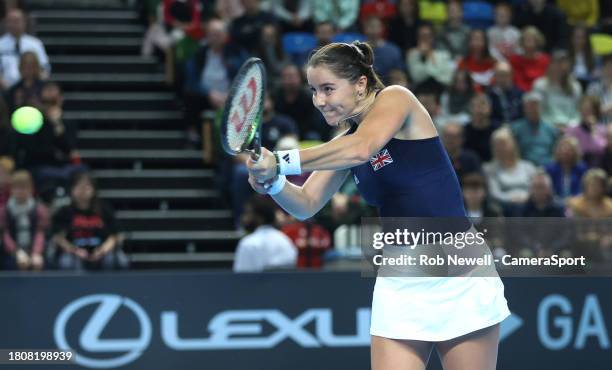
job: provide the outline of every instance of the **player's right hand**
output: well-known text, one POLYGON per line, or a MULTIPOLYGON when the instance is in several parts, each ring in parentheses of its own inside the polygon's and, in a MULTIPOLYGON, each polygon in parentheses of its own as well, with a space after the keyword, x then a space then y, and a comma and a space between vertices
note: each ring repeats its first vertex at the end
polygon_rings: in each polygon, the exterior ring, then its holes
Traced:
POLYGON ((262 194, 267 194, 267 191, 273 182, 276 181, 277 177, 274 178, 269 180, 263 183, 259 183, 252 174, 249 174, 248 182, 257 193, 262 194))

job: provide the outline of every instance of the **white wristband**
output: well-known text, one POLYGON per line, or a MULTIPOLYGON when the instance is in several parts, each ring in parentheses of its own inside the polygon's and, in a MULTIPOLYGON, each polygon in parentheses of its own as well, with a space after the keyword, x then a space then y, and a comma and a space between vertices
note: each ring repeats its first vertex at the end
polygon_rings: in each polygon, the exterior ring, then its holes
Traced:
POLYGON ((283 175, 279 175, 277 180, 272 183, 270 187, 267 190, 267 194, 271 195, 275 195, 281 192, 283 189, 286 183, 286 177, 283 175))
POLYGON ((285 150, 277 151, 277 157, 276 157, 279 162, 279 175, 301 175, 301 167, 299 151, 298 149, 292 149, 290 150, 285 150))

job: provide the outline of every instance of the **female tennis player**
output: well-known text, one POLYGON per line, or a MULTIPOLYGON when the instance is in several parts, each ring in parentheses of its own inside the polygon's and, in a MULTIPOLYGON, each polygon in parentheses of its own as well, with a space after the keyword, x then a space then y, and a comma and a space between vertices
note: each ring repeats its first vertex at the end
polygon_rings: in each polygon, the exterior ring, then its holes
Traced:
MULTIPOLYGON (((336 126, 349 121, 351 129, 327 143, 308 149, 271 152, 262 147, 262 159, 258 162, 248 160, 249 182, 258 193, 269 193, 279 205, 295 217, 302 219, 309 218, 318 212, 352 173, 362 195, 369 203, 378 207, 381 217, 466 217, 459 183, 430 117, 424 108, 409 90, 399 86, 384 87, 373 69, 373 51, 366 43, 330 43, 312 55, 307 66, 307 79, 313 94, 313 103, 321 112, 329 125, 336 126), (287 183, 284 175, 298 174, 304 172, 313 172, 302 187, 287 183)), ((373 296, 371 324, 371 357, 373 370, 408 370, 425 369, 431 350, 435 346, 445 370, 493 370, 496 366, 500 322, 509 315, 500 277, 382 277, 378 275, 373 296)))

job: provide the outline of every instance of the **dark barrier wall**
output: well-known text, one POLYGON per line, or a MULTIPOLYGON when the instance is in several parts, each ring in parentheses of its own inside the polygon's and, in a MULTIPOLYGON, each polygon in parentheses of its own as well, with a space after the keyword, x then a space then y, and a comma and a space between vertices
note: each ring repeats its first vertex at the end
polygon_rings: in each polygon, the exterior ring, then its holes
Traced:
MULTIPOLYGON (((283 273, 253 274, 165 272, 103 275, 27 275, 0 277, 0 349, 73 349, 77 355, 77 365, 0 365, 0 369, 73 369, 82 368, 247 370, 362 370, 369 369, 369 311, 373 280, 361 278, 358 273, 283 273)), ((505 278, 506 293, 513 315, 503 323, 498 370, 552 369, 609 369, 612 362, 610 335, 612 316, 611 280, 603 278, 505 278)), ((429 369, 440 367, 435 359, 429 369)))

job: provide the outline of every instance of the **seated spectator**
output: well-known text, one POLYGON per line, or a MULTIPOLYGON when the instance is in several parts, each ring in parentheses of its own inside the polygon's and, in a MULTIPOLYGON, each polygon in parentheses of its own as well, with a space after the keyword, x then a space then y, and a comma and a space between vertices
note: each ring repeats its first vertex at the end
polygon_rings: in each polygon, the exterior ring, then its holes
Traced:
POLYGON ((472 223, 480 232, 484 232, 488 244, 491 248, 494 256, 499 257, 505 255, 506 251, 502 247, 504 244, 502 240, 505 233, 503 230, 503 209, 494 201, 490 197, 485 176, 482 172, 465 173, 467 174, 460 178, 466 213, 472 223))
POLYGON ((495 66, 493 83, 486 92, 491 101, 492 107, 492 120, 503 123, 508 123, 523 117, 522 106, 522 91, 513 84, 512 69, 508 63, 504 62, 498 62, 495 66))
POLYGON ((5 206, 10 196, 11 174, 14 168, 14 162, 11 157, 4 156, 0 156, 0 208, 5 206))
POLYGON ((552 186, 552 181, 549 175, 543 170, 537 170, 531 181, 529 193, 529 197, 520 214, 521 217, 565 217, 565 210, 563 205, 555 199, 552 186))
MULTIPOLYGON (((323 266, 325 253, 329 251, 332 246, 332 241, 330 232, 325 228, 312 219, 301 221, 296 220, 293 216, 285 214, 283 225, 280 230, 290 238, 297 249, 298 253, 297 262, 297 267, 302 268, 319 268, 323 266)), ((349 204, 341 204, 348 201, 347 197, 341 193, 336 193, 332 199, 331 204, 325 207, 330 208, 337 210, 347 208, 349 204)), ((324 213, 318 216, 324 218, 324 213)))
POLYGON ((543 35, 534 26, 529 26, 522 30, 520 43, 522 49, 522 53, 512 55, 509 60, 513 70, 513 77, 515 85, 522 91, 530 91, 534 81, 545 74, 550 62, 549 55, 541 51, 545 43, 543 35))
POLYGON ((483 30, 474 29, 470 33, 468 43, 468 50, 464 57, 459 60, 458 68, 469 72, 472 79, 477 85, 479 87, 486 87, 490 85, 494 72, 495 60, 490 56, 488 42, 486 36, 483 30))
POLYGON ((215 11, 224 21, 228 23, 244 14, 244 8, 242 4, 242 0, 226 0, 222 1, 215 1, 215 11))
POLYGON ((604 56, 601 76, 600 80, 592 81, 587 90, 587 95, 595 96, 599 99, 601 106, 602 122, 608 123, 612 122, 612 54, 605 57, 604 56))
POLYGON ((389 85, 399 85, 405 87, 409 89, 411 88, 411 84, 408 78, 408 76, 406 72, 402 69, 392 69, 389 73, 389 85))
POLYGON ((313 12, 313 18, 316 24, 317 23, 328 21, 333 23, 336 28, 340 32, 351 32, 355 30, 356 22, 359 14, 360 4, 360 0, 312 0, 313 12))
POLYGON ((402 70, 405 66, 400 49, 395 45, 385 40, 383 36, 384 30, 384 26, 381 19, 374 16, 369 16, 364 23, 364 33, 374 53, 374 69, 385 85, 389 83, 390 72, 395 69, 402 70))
POLYGON ((535 166, 529 162, 521 159, 518 148, 510 130, 504 127, 495 131, 491 138, 491 145, 493 153, 492 161, 484 164, 483 168, 488 180, 488 185, 492 199, 502 205, 506 216, 516 216, 527 200, 528 198, 528 189, 535 172, 535 166))
POLYGON ((440 100, 440 96, 438 92, 438 83, 432 84, 426 82, 416 87, 414 91, 415 95, 420 103, 424 106, 431 118, 435 126, 440 130, 447 122, 446 117, 441 114, 440 100))
POLYGON ((153 0, 149 1, 146 1, 143 6, 147 17, 148 27, 144 37, 142 46, 141 47, 141 55, 145 57, 150 57, 154 55, 157 55, 164 59, 166 58, 166 54, 170 52, 173 44, 176 41, 170 31, 164 24, 162 0, 153 0))
POLYGON ((450 54, 446 51, 442 49, 438 49, 434 44, 435 38, 432 24, 424 23, 419 26, 418 31, 417 46, 409 50, 407 56, 407 64, 411 79, 415 85, 423 84, 429 80, 434 82, 439 85, 440 90, 445 86, 449 85, 451 81, 453 72, 453 68, 450 54))
POLYGON ((7 103, 11 112, 22 106, 32 106, 40 109, 42 105, 42 98, 41 93, 44 82, 41 78, 41 70, 36 55, 31 52, 26 52, 21 55, 19 64, 19 68, 21 79, 10 88, 7 93, 7 103))
POLYGON ((295 121, 291 117, 275 112, 274 102, 268 94, 266 94, 264 102, 264 110, 262 115, 261 138, 261 143, 263 147, 273 149, 280 138, 290 135, 298 137, 298 127, 295 121))
POLYGON ((282 28, 282 32, 311 32, 313 27, 312 20, 312 4, 311 0, 299 0, 295 1, 281 0, 263 0, 261 4, 261 9, 274 15, 280 22, 282 28))
POLYGON ((463 8, 460 1, 452 0, 448 2, 447 9, 447 20, 441 30, 439 36, 440 46, 449 52, 454 59, 462 57, 468 53, 469 43, 470 27, 463 22, 463 8))
POLYGON ((600 124, 601 120, 600 107, 598 99, 590 96, 584 96, 580 101, 580 125, 566 129, 566 134, 576 138, 582 152, 585 163, 590 167, 596 167, 600 164, 606 145, 606 125, 600 124))
POLYGON ((299 69, 296 65, 288 64, 282 67, 280 84, 273 94, 274 105, 276 112, 289 116, 296 122, 298 126, 300 139, 305 140, 326 140, 330 133, 329 127, 321 121, 322 118, 320 114, 312 104, 312 94, 305 86, 299 69))
POLYGON ((536 92, 531 92, 523 95, 523 110, 525 113, 525 117, 511 123, 511 129, 518 146, 520 152, 524 158, 537 166, 542 166, 547 164, 552 161, 554 149, 558 139, 559 133, 557 129, 550 124, 542 120, 540 113, 541 95, 536 92))
MULTIPOLYGON (((519 254, 525 257, 548 257, 554 254, 571 255, 570 249, 573 247, 571 238, 572 232, 567 222, 555 219, 541 220, 525 220, 511 222, 509 232, 513 233, 513 243, 520 249, 519 254)), ((564 206, 553 197, 551 179, 545 171, 538 170, 531 181, 527 203, 523 206, 519 213, 519 217, 564 218, 565 214, 564 206)))
POLYGON ((67 123, 63 118, 63 109, 64 97, 61 87, 56 82, 46 82, 43 86, 41 92, 42 111, 53 127, 55 133, 59 136, 65 134, 67 143, 70 150, 69 156, 72 163, 75 164, 80 164, 80 156, 76 148, 77 142, 77 128, 67 123))
POLYGON ((40 106, 44 117, 43 125, 40 130, 33 134, 14 133, 15 162, 17 167, 27 169, 33 174, 36 188, 45 202, 50 202, 58 189, 64 189, 68 187, 70 179, 75 172, 84 170, 86 166, 80 163, 79 155, 75 148, 76 135, 73 129, 69 126, 64 125, 62 118, 61 99, 61 93, 56 84, 42 85, 41 95, 47 100, 40 106))
POLYGON ((36 37, 26 34, 26 23, 24 14, 22 10, 15 8, 8 12, 6 19, 6 25, 7 33, 0 37, 0 91, 10 88, 21 79, 19 67, 21 56, 27 52, 33 53, 38 61, 41 68, 41 78, 46 78, 49 76, 51 67, 43 43, 36 37))
POLYGON ((216 110, 222 108, 225 102, 231 82, 242 64, 247 58, 247 54, 235 45, 228 42, 228 36, 225 23, 220 20, 212 20, 207 24, 206 42, 185 65, 186 84, 184 93, 185 113, 188 141, 192 144, 199 142, 199 132, 200 114, 202 110, 216 110))
POLYGON ((418 0, 398 0, 397 5, 397 14, 389 22, 389 26, 388 39, 399 47, 404 54, 409 50, 417 46, 417 37, 418 29, 422 22, 420 21, 418 0))
POLYGON ((440 98, 441 114, 444 117, 445 121, 454 121, 464 125, 468 123, 471 118, 469 113, 470 109, 470 102, 475 93, 473 81, 467 71, 463 69, 457 69, 454 74, 451 84, 442 94, 440 98))
POLYGON ((4 262, 4 268, 12 270, 16 269, 23 270, 42 270, 44 266, 44 252, 46 244, 45 235, 49 222, 49 217, 46 207, 35 200, 32 177, 28 172, 23 170, 14 172, 11 178, 11 195, 5 207, 0 207, 0 230, 2 230, 2 241, 7 258, 4 262))
POLYGON ((274 15, 262 9, 260 0, 242 0, 244 11, 243 15, 233 20, 231 24, 231 34, 232 44, 247 51, 252 55, 257 55, 258 48, 261 44, 262 30, 265 25, 276 24, 277 21, 274 15))
POLYGON ((612 217, 612 198, 606 195, 607 175, 602 169, 592 169, 586 172, 582 181, 583 190, 581 194, 573 197, 568 200, 568 212, 571 217, 596 218, 607 218, 612 217))
POLYGON ((554 191, 556 196, 564 200, 571 196, 575 196, 581 192, 581 181, 583 176, 587 170, 587 166, 582 160, 582 155, 577 140, 569 136, 564 136, 557 143, 554 154, 554 161, 546 165, 546 170, 552 179, 554 191))
POLYGON ((515 21, 520 28, 531 25, 537 27, 544 36, 548 43, 548 51, 563 47, 567 44, 567 22, 565 17, 561 11, 554 5, 544 0, 528 0, 517 7, 515 21))
POLYGON ((448 154, 458 179, 462 179, 465 174, 476 172, 480 172, 481 168, 481 163, 477 154, 471 150, 463 148, 464 140, 464 135, 463 126, 460 124, 449 122, 443 127, 441 137, 445 148, 448 154))
POLYGON ((606 134, 607 144, 603 154, 600 166, 604 169, 609 177, 612 177, 612 125, 607 125, 606 134))
POLYGON ((484 175, 480 172, 473 172, 471 173, 467 173, 461 177, 461 183, 466 211, 467 216, 476 224, 479 225, 484 221, 483 218, 492 217, 503 217, 503 211, 500 206, 490 199, 487 187, 487 181, 484 175))
POLYGON ((267 24, 262 27, 261 44, 258 53, 263 61, 266 68, 268 81, 275 83, 280 77, 282 66, 290 61, 289 57, 285 55, 278 26, 274 24, 267 24))
POLYGON ((245 205, 245 210, 241 218, 241 222, 245 230, 249 233, 239 241, 236 251, 233 268, 233 272, 260 272, 267 269, 280 268, 295 268, 297 260, 297 250, 290 239, 282 232, 275 228, 276 221, 275 217, 276 207, 272 199, 266 196, 254 195, 245 205))
POLYGON ((487 29, 487 35, 490 47, 491 56, 500 61, 505 61, 511 56, 519 53, 520 47, 519 48, 521 33, 517 28, 511 24, 512 20, 512 8, 509 4, 501 2, 496 5, 495 10, 495 24, 491 27, 487 29))
POLYGON ((598 61, 593 53, 589 37, 589 32, 587 28, 583 26, 575 26, 572 31, 570 42, 568 51, 573 75, 581 84, 584 89, 594 78, 598 65, 598 61))
POLYGON ((491 106, 486 94, 477 94, 472 99, 470 103, 470 111, 472 116, 472 120, 469 124, 465 126, 465 147, 472 150, 477 153, 481 161, 488 162, 492 158, 491 153, 490 140, 495 128, 491 120, 491 106))
POLYGON ((330 21, 324 21, 316 24, 314 33, 318 43, 317 49, 332 42, 334 37, 337 33, 336 25, 330 21))
POLYGON ((97 270, 124 269, 128 267, 129 262, 126 255, 119 249, 120 237, 116 228, 114 212, 111 208, 98 199, 96 185, 90 174, 83 172, 75 175, 71 190, 71 203, 59 209, 55 214, 53 218, 52 234, 54 244, 59 247, 57 259, 58 268, 65 270, 97 270))
POLYGON ((558 127, 565 127, 577 125, 579 120, 578 104, 582 93, 582 89, 579 83, 571 74, 568 56, 564 51, 557 51, 554 54, 546 76, 540 78, 534 82, 533 89, 542 95, 542 116, 544 120, 553 124, 558 127))

